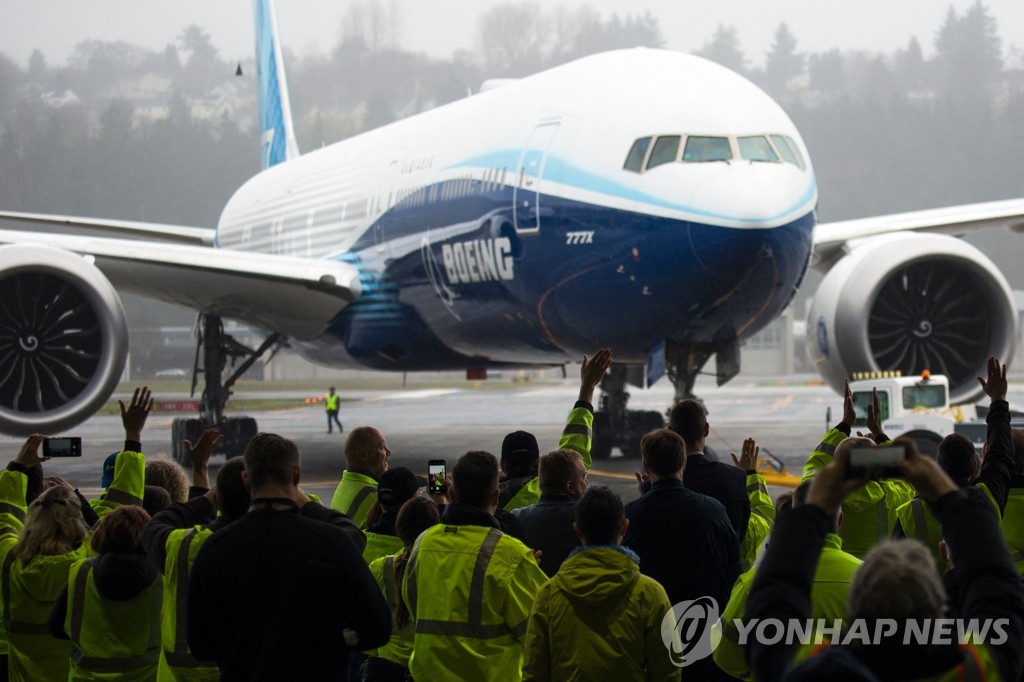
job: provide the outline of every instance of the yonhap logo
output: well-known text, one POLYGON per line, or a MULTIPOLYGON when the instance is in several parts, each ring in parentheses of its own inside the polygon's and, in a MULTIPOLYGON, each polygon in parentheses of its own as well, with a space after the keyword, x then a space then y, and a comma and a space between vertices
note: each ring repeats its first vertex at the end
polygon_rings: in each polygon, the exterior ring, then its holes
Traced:
POLYGON ((676 603, 664 616, 661 625, 662 638, 674 665, 684 667, 710 656, 721 641, 721 631, 713 627, 720 619, 717 601, 711 597, 705 596, 697 599, 676 603))

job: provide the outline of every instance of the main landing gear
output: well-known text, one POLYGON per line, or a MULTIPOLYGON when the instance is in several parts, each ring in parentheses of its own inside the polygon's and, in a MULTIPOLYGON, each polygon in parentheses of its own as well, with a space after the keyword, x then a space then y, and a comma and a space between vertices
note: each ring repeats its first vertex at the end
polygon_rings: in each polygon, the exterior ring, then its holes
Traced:
POLYGON ((204 386, 200 401, 198 418, 175 418, 172 423, 172 453, 174 458, 187 467, 189 463, 185 440, 195 443, 206 428, 217 428, 223 436, 216 452, 230 457, 241 454, 257 430, 256 420, 250 417, 227 417, 224 413, 233 385, 256 361, 269 352, 271 357, 283 344, 283 338, 277 333, 271 335, 255 350, 250 349, 225 333, 221 318, 213 315, 200 314, 198 321, 198 336, 191 391, 194 397, 200 372, 203 376, 204 386), (229 358, 233 372, 224 380, 223 375, 229 358), (240 359, 241 363, 235 369, 235 362, 240 359))
MULTIPOLYGON (((602 392, 599 410, 594 416, 591 456, 595 460, 610 458, 612 447, 617 447, 625 457, 640 458, 640 440, 648 432, 665 426, 665 419, 662 413, 655 411, 631 411, 627 409, 629 394, 625 388, 630 384, 640 387, 645 385, 644 366, 613 364, 599 386, 602 392)), ((718 371, 718 384, 723 385, 739 372, 739 356, 738 343, 734 340, 725 343, 681 344, 670 341, 665 342, 665 370, 675 389, 673 404, 687 398, 697 399, 693 392, 696 378, 709 358, 715 354, 718 371)), ((709 448, 705 453, 711 458, 716 458, 709 448)))

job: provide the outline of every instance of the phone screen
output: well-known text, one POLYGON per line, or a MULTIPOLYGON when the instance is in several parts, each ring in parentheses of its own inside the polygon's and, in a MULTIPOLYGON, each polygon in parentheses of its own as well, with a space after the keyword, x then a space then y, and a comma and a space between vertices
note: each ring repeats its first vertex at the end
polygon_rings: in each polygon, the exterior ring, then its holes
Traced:
POLYGON ((887 478, 903 478, 900 462, 906 457, 904 446, 889 446, 876 448, 852 448, 848 464, 848 478, 865 478, 873 480, 879 480, 887 478))
POLYGON ((49 438, 43 442, 43 455, 49 457, 76 457, 81 456, 81 439, 78 437, 62 437, 60 438, 49 438))
POLYGON ((431 494, 443 494, 446 490, 446 469, 444 460, 431 460, 428 464, 428 489, 431 494))

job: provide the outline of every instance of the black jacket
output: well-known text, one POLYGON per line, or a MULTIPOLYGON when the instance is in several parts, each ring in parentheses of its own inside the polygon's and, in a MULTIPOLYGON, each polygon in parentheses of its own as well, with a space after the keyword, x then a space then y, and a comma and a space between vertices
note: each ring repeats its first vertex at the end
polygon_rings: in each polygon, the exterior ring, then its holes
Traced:
MULTIPOLYGON (((961 586, 959 617, 965 619, 1008 619, 1007 642, 989 648, 1005 681, 1018 679, 1022 662, 1019 653, 1024 642, 1024 592, 1000 530, 994 509, 986 496, 970 489, 948 493, 933 506, 942 523, 944 536, 957 563, 958 581, 961 586)), ((755 680, 891 680, 914 679, 948 670, 963 660, 955 642, 947 646, 828 646, 816 656, 787 670, 797 646, 759 644, 756 640, 747 646, 755 680)), ((809 619, 811 585, 829 521, 823 509, 806 504, 780 516, 767 551, 753 583, 745 615, 745 619, 809 619)))
POLYGON ((703 596, 712 596, 721 606, 727 603, 732 586, 740 571, 738 541, 723 507, 718 501, 690 490, 680 480, 666 479, 654 483, 650 492, 626 505, 625 514, 630 524, 622 543, 640 556, 640 571, 661 583, 673 604, 703 596))
POLYGON ((692 491, 714 498, 724 506, 730 522, 740 541, 746 534, 750 513, 750 503, 746 488, 746 473, 741 469, 733 465, 709 460, 702 452, 688 453, 683 478, 685 486, 692 491))
POLYGON ((308 517, 290 499, 255 500, 251 509, 238 521, 213 534, 198 552, 189 580, 187 631, 189 648, 197 659, 218 661, 222 680, 345 680, 348 655, 344 643, 359 650, 382 646, 391 635, 391 612, 349 531, 308 517))
POLYGON ((578 499, 566 494, 558 494, 542 493, 538 502, 532 505, 517 509, 512 512, 522 526, 525 538, 525 544, 532 549, 541 550, 540 567, 549 577, 554 576, 571 551, 580 546, 578 538, 572 528, 578 499))

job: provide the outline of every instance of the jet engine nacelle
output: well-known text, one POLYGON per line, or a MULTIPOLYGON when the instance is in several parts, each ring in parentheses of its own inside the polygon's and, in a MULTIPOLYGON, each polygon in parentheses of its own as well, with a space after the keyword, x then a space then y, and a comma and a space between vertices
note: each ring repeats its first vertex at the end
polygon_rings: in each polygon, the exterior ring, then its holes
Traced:
POLYGON ((949 376, 951 403, 964 403, 978 398, 982 393, 976 377, 986 375, 986 358, 994 355, 1009 364, 1017 340, 1018 312, 1010 288, 996 266, 976 248, 959 239, 945 235, 898 233, 870 238, 841 259, 826 275, 814 298, 807 323, 807 347, 814 365, 831 386, 841 394, 844 380, 853 372, 899 370, 905 375, 918 375, 924 370, 949 376))
POLYGON ((0 432, 21 436, 37 432, 54 435, 79 424, 94 414, 112 394, 122 373, 128 352, 128 331, 122 303, 108 280, 87 258, 63 250, 37 245, 0 245, 0 432))

